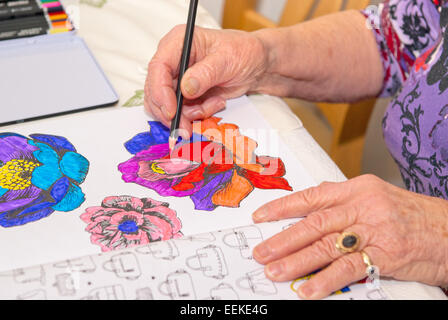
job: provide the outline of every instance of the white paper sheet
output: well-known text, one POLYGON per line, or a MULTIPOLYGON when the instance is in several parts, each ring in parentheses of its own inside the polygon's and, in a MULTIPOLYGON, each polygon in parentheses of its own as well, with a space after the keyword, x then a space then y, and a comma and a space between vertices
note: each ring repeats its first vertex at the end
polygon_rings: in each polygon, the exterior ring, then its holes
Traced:
MULTIPOLYGON (((267 223, 205 233, 168 241, 158 242, 129 249, 110 252, 103 254, 71 259, 54 263, 0 273, 0 299, 53 299, 122 300, 165 300, 169 299, 182 300, 269 300, 273 299, 292 300, 299 299, 295 291, 306 280, 278 283, 274 283, 265 277, 263 267, 252 259, 252 250, 256 244, 289 227, 294 221, 283 220, 279 222, 267 223)), ((380 287, 370 289, 364 284, 355 284, 327 298, 331 300, 384 300, 388 298, 380 287)))
MULTIPOLYGON (((3 242, 0 261, 0 271, 4 271, 49 263, 56 261, 65 260, 101 252, 100 246, 90 243, 90 233, 85 231, 86 225, 79 217, 87 208, 100 205, 105 197, 127 195, 139 198, 148 197, 169 203, 171 209, 175 210, 182 223, 181 232, 186 236, 252 224, 251 214, 262 204, 290 193, 284 190, 267 190, 255 189, 241 204, 240 208, 230 208, 220 207, 211 212, 194 210, 194 205, 190 198, 161 197, 154 191, 136 184, 124 182, 117 168, 119 164, 133 157, 124 147, 124 143, 139 133, 149 131, 147 121, 151 119, 144 112, 143 108, 114 108, 92 111, 0 128, 0 132, 13 132, 26 136, 37 133, 55 135, 66 137, 76 148, 78 152, 90 161, 90 168, 86 180, 81 186, 87 200, 77 209, 71 212, 56 212, 45 218, 22 226, 7 228, 0 227, 0 242, 3 242)), ((228 108, 217 116, 223 117, 222 122, 239 125, 242 133, 255 139, 259 144, 256 155, 280 156, 286 167, 286 178, 295 192, 311 186, 315 183, 275 133, 268 130, 269 126, 259 114, 247 98, 243 97, 228 102, 228 108), (266 143, 260 143, 260 134, 270 137, 266 143)))

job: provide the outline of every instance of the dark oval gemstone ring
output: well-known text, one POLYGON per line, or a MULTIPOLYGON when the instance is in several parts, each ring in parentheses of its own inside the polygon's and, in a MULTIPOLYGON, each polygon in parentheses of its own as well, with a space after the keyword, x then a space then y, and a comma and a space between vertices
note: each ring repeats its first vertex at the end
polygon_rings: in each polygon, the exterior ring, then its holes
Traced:
POLYGON ((338 238, 336 244, 336 248, 342 252, 343 253, 349 253, 354 252, 358 249, 360 242, 360 238, 356 233, 352 232, 343 232, 338 238))

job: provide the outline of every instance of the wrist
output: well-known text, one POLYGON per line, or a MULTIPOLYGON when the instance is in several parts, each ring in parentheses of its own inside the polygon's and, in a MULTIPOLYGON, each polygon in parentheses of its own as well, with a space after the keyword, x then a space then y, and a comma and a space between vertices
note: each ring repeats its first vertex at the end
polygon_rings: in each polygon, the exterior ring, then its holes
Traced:
POLYGON ((284 66, 282 66, 289 58, 284 55, 285 50, 284 46, 289 43, 287 35, 285 36, 284 28, 270 28, 268 29, 263 29, 252 32, 252 35, 257 38, 263 49, 264 71, 254 84, 254 85, 251 91, 254 92, 279 96, 287 96, 290 89, 290 84, 285 83, 284 79, 289 78, 283 71, 284 66))
POLYGON ((439 266, 438 271, 434 273, 433 277, 435 281, 433 284, 444 286, 448 286, 448 201, 440 198, 429 197, 429 202, 422 215, 423 221, 421 222, 425 227, 425 235, 419 239, 422 243, 427 242, 430 249, 426 246, 423 246, 421 256, 429 254, 428 259, 434 261, 432 262, 439 266))
POLYGON ((305 82, 312 83, 322 76, 323 72, 316 72, 321 69, 315 64, 318 60, 316 52, 310 44, 310 39, 305 28, 307 23, 302 23, 294 26, 277 28, 263 29, 251 33, 257 37, 263 46, 266 58, 266 70, 264 76, 259 79, 258 83, 257 92, 286 97, 298 97, 305 98, 308 96, 301 91, 300 84, 305 82))
POLYGON ((255 36, 261 45, 263 58, 265 62, 265 73, 273 73, 275 68, 277 57, 277 53, 278 45, 273 44, 273 36, 272 34, 274 29, 263 29, 252 32, 252 35, 255 36))

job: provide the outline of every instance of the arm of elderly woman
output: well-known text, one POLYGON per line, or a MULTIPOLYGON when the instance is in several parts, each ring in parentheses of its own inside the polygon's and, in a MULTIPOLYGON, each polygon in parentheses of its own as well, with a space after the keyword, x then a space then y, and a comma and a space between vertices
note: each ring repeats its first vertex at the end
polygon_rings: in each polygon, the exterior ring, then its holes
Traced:
POLYGON ((371 30, 367 27, 365 18, 359 11, 344 11, 299 24, 291 27, 275 29, 263 29, 254 33, 261 39, 268 53, 268 60, 266 73, 260 79, 254 91, 285 97, 297 97, 312 101, 350 102, 364 98, 376 96, 382 88, 383 80, 383 69, 375 39, 371 30))

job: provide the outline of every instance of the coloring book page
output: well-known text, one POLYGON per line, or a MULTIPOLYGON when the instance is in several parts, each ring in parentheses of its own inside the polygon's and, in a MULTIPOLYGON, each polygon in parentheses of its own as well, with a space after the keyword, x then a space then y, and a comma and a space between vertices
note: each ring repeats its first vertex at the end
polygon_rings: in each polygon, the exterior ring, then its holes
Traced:
POLYGON ((167 149, 167 130, 144 112, 143 107, 101 109, 4 127, 0 127, 0 240, 3 244, 0 262, 0 272, 46 264, 104 252, 130 248, 161 240, 174 239, 254 224, 250 215, 259 207, 267 202, 314 185, 314 181, 246 97, 228 101, 227 109, 197 127, 190 142, 179 143, 175 150, 178 154, 176 160, 170 160, 167 149), (197 159, 197 149, 205 158, 197 159))
MULTIPOLYGON (((95 255, 69 259, 49 264, 17 269, 11 271, 0 273, 0 288, 8 288, 8 290, 0 290, 0 299, 52 299, 119 300, 267 300, 275 299, 298 300, 296 289, 312 275, 288 282, 274 283, 265 277, 263 267, 253 260, 252 251, 255 245, 294 224, 295 220, 284 220, 278 222, 259 224, 199 234, 166 241, 154 242, 147 245, 95 255)), ((369 288, 365 283, 358 283, 342 289, 328 297, 329 300, 384 300, 388 298, 380 287, 369 288)))

